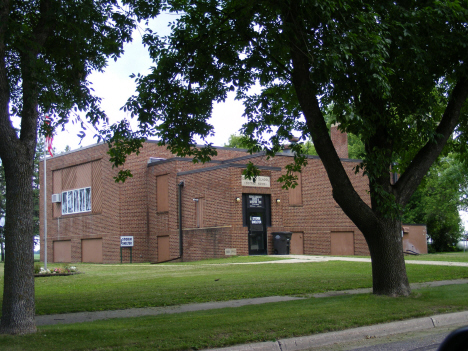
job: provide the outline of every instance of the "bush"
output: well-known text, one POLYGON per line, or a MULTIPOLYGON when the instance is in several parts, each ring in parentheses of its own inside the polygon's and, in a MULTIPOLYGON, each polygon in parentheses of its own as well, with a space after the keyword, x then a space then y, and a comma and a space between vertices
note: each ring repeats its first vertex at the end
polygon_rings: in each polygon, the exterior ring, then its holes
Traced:
POLYGON ((34 264, 34 274, 39 274, 40 271, 42 267, 41 268, 41 264, 34 264))

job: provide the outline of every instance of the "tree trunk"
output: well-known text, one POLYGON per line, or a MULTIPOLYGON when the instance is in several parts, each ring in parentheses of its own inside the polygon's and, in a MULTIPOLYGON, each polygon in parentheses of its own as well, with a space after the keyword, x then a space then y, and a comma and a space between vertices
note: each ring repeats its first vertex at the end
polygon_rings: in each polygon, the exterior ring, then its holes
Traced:
POLYGON ((33 266, 34 262, 33 245, 33 210, 32 181, 33 165, 31 153, 23 147, 23 152, 19 152, 14 160, 3 160, 7 188, 6 199, 5 248, 4 285, 2 311, 0 326, 0 333, 9 334, 24 334, 36 332, 35 319, 34 280, 34 273, 33 266))
POLYGON ((372 229, 372 232, 363 232, 368 244, 372 261, 373 293, 376 294, 391 296, 408 296, 411 292, 406 272, 403 250, 401 230, 401 221, 389 218, 379 219, 379 227, 372 229))

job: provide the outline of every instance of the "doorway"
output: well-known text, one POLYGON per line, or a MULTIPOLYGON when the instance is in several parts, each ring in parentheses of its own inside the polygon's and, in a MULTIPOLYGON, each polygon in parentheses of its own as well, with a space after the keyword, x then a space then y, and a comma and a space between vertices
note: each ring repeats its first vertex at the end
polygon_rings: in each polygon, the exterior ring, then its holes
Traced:
POLYGON ((245 204, 244 209, 244 217, 246 220, 248 228, 248 237, 249 255, 264 255, 268 254, 267 235, 267 224, 269 212, 269 205, 270 195, 246 194, 244 197, 245 204))

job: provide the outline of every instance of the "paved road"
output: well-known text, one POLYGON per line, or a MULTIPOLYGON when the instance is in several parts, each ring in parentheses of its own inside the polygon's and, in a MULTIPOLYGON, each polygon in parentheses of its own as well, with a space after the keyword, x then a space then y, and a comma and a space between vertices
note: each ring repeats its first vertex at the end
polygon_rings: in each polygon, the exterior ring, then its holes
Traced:
POLYGON ((346 351, 350 350, 357 351, 436 351, 444 339, 454 330, 465 325, 463 324, 457 324, 446 327, 442 327, 419 331, 413 331, 395 334, 382 337, 371 337, 356 341, 340 343, 330 343, 332 344, 307 349, 307 351, 346 351))

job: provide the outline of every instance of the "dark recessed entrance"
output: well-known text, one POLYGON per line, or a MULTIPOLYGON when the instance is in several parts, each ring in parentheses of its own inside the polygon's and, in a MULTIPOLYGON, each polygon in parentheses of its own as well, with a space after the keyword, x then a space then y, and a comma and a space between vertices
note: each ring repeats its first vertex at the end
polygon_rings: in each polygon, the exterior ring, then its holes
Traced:
POLYGON ((267 238, 267 225, 269 225, 270 219, 270 195, 248 194, 244 194, 243 198, 244 202, 244 222, 248 228, 248 235, 249 255, 265 255, 268 253, 267 238))

